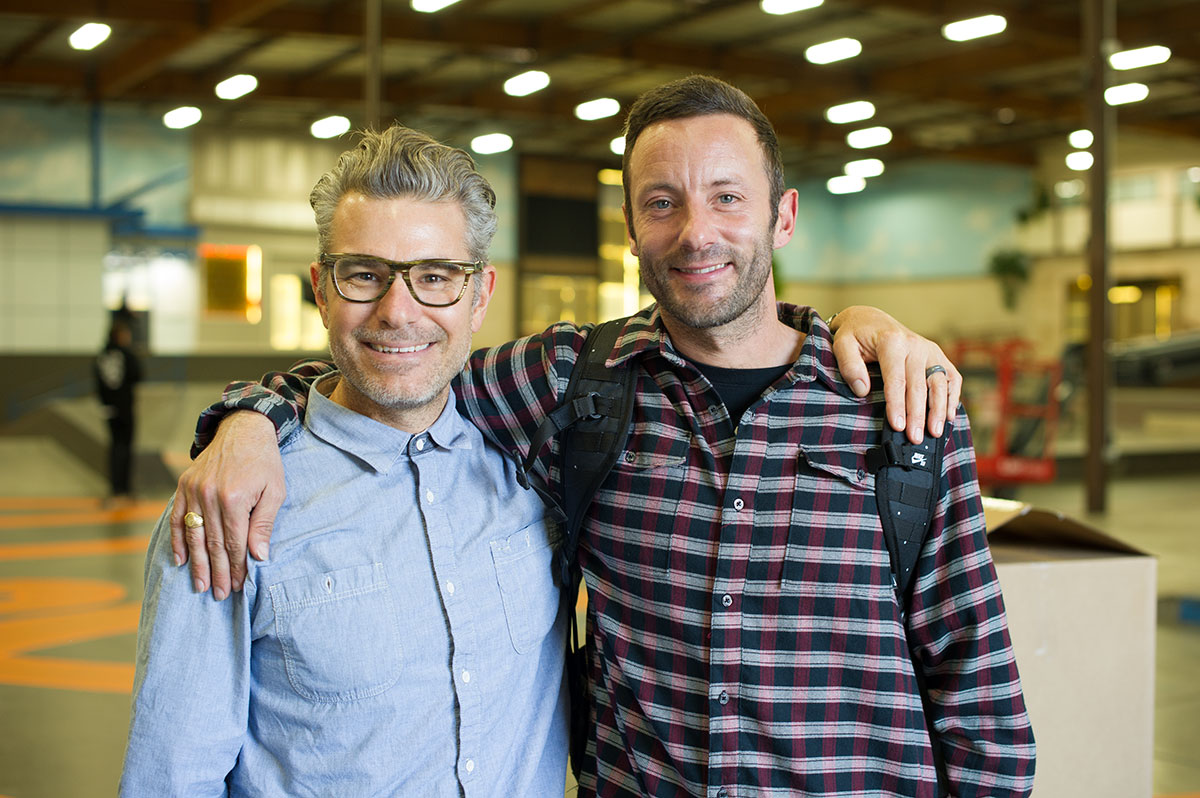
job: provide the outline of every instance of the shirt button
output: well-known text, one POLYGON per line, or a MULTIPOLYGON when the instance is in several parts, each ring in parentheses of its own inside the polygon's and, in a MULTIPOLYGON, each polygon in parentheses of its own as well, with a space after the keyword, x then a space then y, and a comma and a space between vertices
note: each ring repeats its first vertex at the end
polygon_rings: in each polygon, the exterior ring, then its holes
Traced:
POLYGON ((860 481, 865 479, 866 473, 863 469, 857 469, 857 477, 860 481))
POLYGON ((472 759, 468 759, 465 763, 465 768, 468 773, 473 772, 475 765, 472 759))
POLYGON ((733 597, 729 594, 724 594, 721 600, 724 607, 730 607, 733 602, 733 597))
POLYGON ((720 704, 725 705, 729 703, 730 698, 728 692, 723 690, 719 695, 718 700, 720 704))
POLYGON ((636 455, 633 451, 629 451, 625 453, 624 458, 626 462, 631 463, 636 460, 636 455))
POLYGON ((716 792, 717 798, 728 798, 729 793, 726 788, 722 787, 716 792))
POLYGON ((422 451, 424 447, 425 443, 424 438, 418 438, 415 442, 415 447, 418 451, 422 451))
POLYGON ((427 490, 426 494, 426 498, 428 502, 433 502, 435 497, 432 491, 427 490))
POLYGON ((454 591, 455 591, 455 587, 453 582, 448 581, 446 584, 446 589, 448 594, 453 595, 454 591))
POLYGON ((744 501, 740 498, 736 498, 733 503, 734 510, 741 511, 744 507, 744 501))
POLYGON ((462 679, 464 683, 469 683, 471 679, 471 673, 467 670, 462 670, 462 679))

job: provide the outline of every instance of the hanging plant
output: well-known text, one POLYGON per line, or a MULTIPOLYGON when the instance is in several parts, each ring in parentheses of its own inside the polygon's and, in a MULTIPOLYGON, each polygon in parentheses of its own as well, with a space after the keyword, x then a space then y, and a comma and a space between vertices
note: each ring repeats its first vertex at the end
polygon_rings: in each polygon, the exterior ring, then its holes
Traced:
POLYGON ((1029 280, 1031 269, 1031 259, 1028 254, 1019 250, 999 250, 992 254, 989 264, 989 273, 998 280, 1001 288, 1004 306, 1010 310, 1015 308, 1019 291, 1029 280))

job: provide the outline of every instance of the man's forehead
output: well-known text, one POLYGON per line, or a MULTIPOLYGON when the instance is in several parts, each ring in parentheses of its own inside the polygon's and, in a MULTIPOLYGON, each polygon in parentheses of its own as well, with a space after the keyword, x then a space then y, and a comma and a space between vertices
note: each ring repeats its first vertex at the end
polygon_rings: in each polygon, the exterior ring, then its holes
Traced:
POLYGON ((766 176, 764 155, 753 129, 748 120, 729 114, 710 114, 656 122, 646 127, 635 142, 628 162, 628 176, 633 190, 644 191, 676 182, 683 176, 681 169, 703 174, 703 183, 710 186, 731 185, 755 181, 766 176))

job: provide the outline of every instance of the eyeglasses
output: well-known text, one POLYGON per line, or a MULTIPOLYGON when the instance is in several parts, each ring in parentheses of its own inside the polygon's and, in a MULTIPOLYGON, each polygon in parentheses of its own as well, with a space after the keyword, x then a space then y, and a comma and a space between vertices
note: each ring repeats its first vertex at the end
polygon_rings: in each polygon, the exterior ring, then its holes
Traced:
POLYGON ((456 304, 464 295, 469 275, 483 271, 484 263, 437 259, 430 259, 399 262, 367 255, 339 253, 320 254, 319 263, 330 268, 335 288, 340 296, 350 302, 367 303, 379 301, 388 291, 399 272, 414 299, 420 304, 431 307, 444 307, 456 304))

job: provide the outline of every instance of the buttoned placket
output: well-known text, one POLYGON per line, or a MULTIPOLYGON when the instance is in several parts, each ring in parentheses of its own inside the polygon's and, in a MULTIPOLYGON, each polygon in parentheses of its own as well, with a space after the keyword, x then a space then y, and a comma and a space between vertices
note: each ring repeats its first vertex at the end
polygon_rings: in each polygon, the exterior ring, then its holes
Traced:
POLYGON ((463 593, 464 585, 458 569, 452 507, 452 483, 439 477, 452 477, 453 471, 440 459, 449 457, 450 453, 439 448, 425 433, 411 438, 408 450, 417 478, 417 493, 434 570, 446 616, 450 624, 452 677, 459 711, 457 766, 457 775, 467 797, 489 790, 482 762, 477 760, 484 723, 482 702, 476 671, 479 661, 479 640, 470 605, 463 593))

